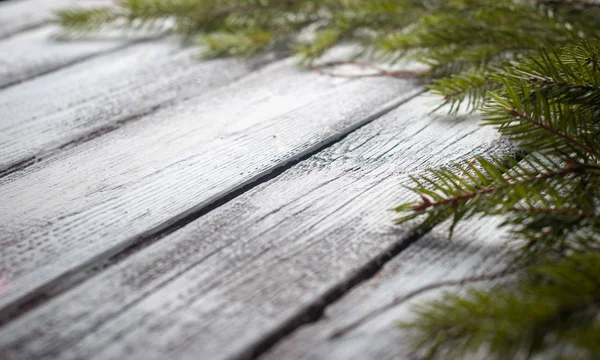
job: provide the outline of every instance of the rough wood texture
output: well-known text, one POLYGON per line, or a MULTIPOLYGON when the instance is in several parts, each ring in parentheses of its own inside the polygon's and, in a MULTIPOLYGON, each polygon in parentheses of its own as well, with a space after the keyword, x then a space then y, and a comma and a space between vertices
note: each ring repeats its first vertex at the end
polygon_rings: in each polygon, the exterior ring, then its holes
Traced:
MULTIPOLYGON (((445 291, 459 291, 461 287, 441 287, 425 292, 382 313, 372 316, 373 311, 425 286, 439 282, 459 280, 470 277, 500 273, 508 266, 504 247, 507 235, 496 228, 498 221, 479 220, 466 223, 458 228, 452 240, 448 240, 447 228, 437 229, 412 245, 391 261, 373 278, 355 288, 343 298, 326 309, 324 317, 315 323, 307 325, 275 346, 264 358, 270 360, 286 358, 293 359, 362 359, 416 359, 407 339, 407 332, 396 327, 398 321, 410 319, 412 305, 438 297, 445 291)), ((488 285, 492 282, 469 284, 475 286, 488 285)))
POLYGON ((0 172, 19 165, 34 162, 56 149, 94 134, 105 132, 122 123, 153 110, 167 102, 181 101, 229 83, 263 65, 261 60, 249 61, 230 59, 200 62, 196 55, 197 49, 183 49, 177 41, 163 41, 142 43, 74 65, 35 80, 14 86, 0 92, 0 116, 2 120, 0 136, 0 172))
POLYGON ((415 84, 388 78, 353 80, 328 77, 295 68, 292 61, 284 61, 268 67, 237 82, 165 109, 62 153, 0 180, 0 220, 0 271, 11 285, 0 289, 0 307, 5 312, 43 287, 56 282, 87 264, 106 258, 144 237, 160 230, 285 164, 328 143, 395 106, 420 88, 415 84))
MULTIPOLYGON (((0 41, 0 89, 33 77, 49 73, 56 70, 87 59, 101 53, 124 46, 125 40, 93 40, 68 42, 51 40, 51 36, 56 32, 55 26, 45 26, 38 29, 31 30, 0 41)), ((53 90, 60 84, 57 84, 45 90, 53 90)))
MULTIPOLYGON (((380 258, 406 241, 408 228, 393 227, 391 207, 407 199, 408 192, 400 185, 407 182, 407 176, 433 166, 471 158, 476 154, 500 150, 493 129, 479 127, 475 122, 432 118, 426 114, 431 109, 425 97, 419 97, 351 134, 347 138, 291 168, 274 179, 258 186, 149 247, 133 255, 86 282, 7 325, 0 332, 0 346, 8 358, 28 357, 95 358, 103 359, 202 358, 212 359, 249 356, 313 315, 347 285, 357 280, 358 273, 376 265, 380 258)), ((208 180, 188 161, 193 176, 175 175, 168 195, 158 195, 162 190, 154 186, 153 196, 133 190, 126 191, 130 203, 139 203, 128 214, 123 211, 117 214, 130 223, 141 208, 173 212, 161 204, 180 193, 199 198, 184 188, 189 181, 199 194, 206 191, 208 180)), ((290 114, 291 123, 283 116, 265 124, 264 140, 248 128, 242 135, 257 144, 265 144, 264 151, 282 146, 282 138, 294 136, 298 145, 310 142, 315 133, 304 131, 311 117, 302 120, 290 114), (277 140, 267 141, 276 134, 277 140)), ((95 242, 94 232, 102 232, 87 214, 83 214, 80 221, 55 236, 60 240, 73 231, 95 242)), ((326 118, 336 114, 340 95, 319 93, 320 99, 336 99, 322 107, 323 100, 309 106, 311 114, 326 118)), ((254 160, 261 153, 254 147, 251 156, 245 156, 239 143, 236 157, 228 156, 238 172, 257 167, 254 160)), ((291 81, 307 84, 323 83, 326 79, 297 75, 293 77, 271 76, 271 83, 282 79, 291 88, 297 87, 291 81)), ((94 221, 114 230, 113 220, 96 209, 94 221)), ((378 91, 384 84, 361 91, 362 96, 381 98, 384 93, 378 91)), ((211 143, 212 155, 230 148, 228 140, 224 147, 211 143)), ((306 89, 293 91, 291 95, 315 93, 306 89)), ((357 108, 346 110, 348 114, 365 113, 357 108)), ((343 93, 355 93, 350 86, 342 86, 343 93)), ((233 105, 228 106, 247 114, 243 106, 233 105)), ((279 110, 269 99, 266 109, 279 110)), ((344 101, 344 108, 355 102, 356 98, 344 101)), ((222 175, 229 164, 220 164, 222 175)), ((120 226, 124 232, 131 233, 130 227, 120 226)), ((83 251, 68 256, 87 256, 83 251)), ((103 174, 96 169, 89 174, 103 174)), ((171 177, 161 175, 162 182, 171 177)))
POLYGON ((46 24, 53 19, 55 11, 66 8, 90 7, 105 6, 114 4, 114 0, 8 0, 10 1, 0 2, 0 39, 7 38, 21 32, 40 27, 46 24))
POLYGON ((0 3, 0 39, 18 33, 22 31, 40 26, 51 19, 53 12, 57 9, 76 4, 99 2, 94 0, 18 0, 0 3))

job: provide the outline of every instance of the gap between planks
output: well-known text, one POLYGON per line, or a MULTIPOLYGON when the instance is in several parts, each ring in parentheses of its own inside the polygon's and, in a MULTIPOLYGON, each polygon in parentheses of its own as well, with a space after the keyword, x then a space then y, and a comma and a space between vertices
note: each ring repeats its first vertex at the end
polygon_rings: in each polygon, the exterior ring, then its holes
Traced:
POLYGON ((44 26, 38 29, 32 30, 6 40, 0 41, 0 60, 4 65, 0 73, 0 92, 13 86, 23 83, 33 81, 41 77, 89 60, 99 56, 115 53, 136 43, 153 40, 153 37, 119 40, 91 40, 67 42, 54 40, 50 37, 57 29, 52 26, 44 26))
POLYGON ((187 101, 154 114, 19 172, 10 175, 0 180, 0 192, 5 199, 2 209, 2 269, 13 285, 1 292, 0 301, 5 316, 23 303, 82 269, 109 258, 142 239, 147 238, 241 187, 253 183, 276 168, 321 148, 386 112, 422 90, 415 84, 391 79, 349 80, 328 78, 294 69, 289 60, 266 68, 235 84, 187 101), (202 115, 197 111, 209 109, 213 112, 202 115), (292 98, 297 108, 289 109, 292 98))
MULTIPOLYGON (((48 284, 47 288, 38 289, 39 294, 24 302, 19 304, 17 309, 0 318, 0 326, 24 314, 54 297, 86 280, 100 272, 123 261, 133 254, 151 245, 199 218, 204 215, 231 201, 258 186, 274 179, 289 169, 310 158, 347 137, 353 132, 370 123, 367 122, 329 142, 323 144, 307 153, 299 155, 283 165, 273 168, 272 171, 237 189, 233 190, 229 193, 167 226, 163 229, 157 229, 155 233, 150 233, 129 246, 113 255, 86 266, 73 270, 71 275, 67 275, 59 279, 57 284, 48 284)), ((407 243, 397 244, 379 258, 374 260, 371 265, 364 269, 365 277, 377 270, 380 264, 385 263, 389 257, 400 252, 407 245, 423 234, 419 232, 410 237, 407 243)), ((339 289, 335 289, 324 298, 328 299, 321 302, 324 304, 329 303, 343 294, 346 289, 355 286, 352 279, 348 284, 339 289)), ((372 116, 373 120, 412 99, 411 97, 398 102, 392 102, 389 108, 384 109, 379 113, 372 116)), ((310 306, 315 308, 314 312, 319 312, 319 306, 310 306)), ((424 93, 424 91, 413 95, 417 96, 424 93)), ((263 344, 261 348, 268 344, 263 344)))
POLYGON ((158 42, 144 42, 116 50, 108 54, 104 53, 93 59, 61 70, 29 82, 20 84, 4 90, 0 99, 0 117, 5 117, 0 138, 0 177, 13 173, 68 147, 85 142, 172 103, 181 102, 189 98, 234 82, 275 60, 271 54, 249 60, 227 59, 201 62, 196 58, 194 49, 184 48, 171 38, 158 42), (24 103, 23 98, 32 99, 24 103))
POLYGON ((16 35, 22 32, 37 28, 43 26, 52 16, 52 12, 58 8, 60 8, 75 4, 76 0, 19 0, 0 3, 0 40, 6 39, 16 35))
MULTIPOLYGON (((313 305, 312 305, 308 308, 317 310, 315 314, 318 314, 320 311, 321 310, 315 309, 313 305)), ((259 345, 256 349, 255 347, 255 351, 262 348, 265 344, 261 345, 259 345)), ((186 223, 187 221, 188 220, 181 222, 180 225, 182 225, 186 223)), ((329 302, 327 301, 322 302, 325 304, 329 302)), ((240 192, 240 194, 245 191, 246 190, 244 190, 240 192)), ((318 309, 321 306, 317 306, 318 309)), ((323 298, 328 298, 327 296, 323 298)), ((295 327, 296 325, 292 326, 295 327)), ((179 226, 174 227, 175 228, 179 226)), ((343 289, 342 292, 343 294, 343 289)), ((335 292, 334 290, 333 292, 335 292)))
MULTIPOLYGON (((100 129, 100 133, 104 132, 103 131, 103 129, 100 129)), ((43 74, 38 74, 34 76, 39 76, 43 74)), ((85 139, 88 137, 84 137, 81 139, 85 139)), ((66 64, 64 65, 71 65, 68 63, 66 64)), ((58 68, 54 70, 58 70, 61 68, 58 68)), ((152 109, 149 111, 151 112, 154 110, 152 109)), ((77 60, 74 62, 78 62, 77 60)), ((37 26, 38 25, 34 26, 37 27, 37 26)), ((104 54, 99 54, 102 55, 104 54)), ((111 128, 110 126, 109 128, 111 128)), ((77 144, 77 141, 76 142, 77 144)))
MULTIPOLYGON (((22 0, 9 3, 0 4, 0 34, 9 30, 10 36, 0 36, 0 91, 7 89, 15 85, 33 80, 94 58, 101 55, 113 53, 137 43, 154 39, 160 36, 156 34, 146 34, 133 37, 117 37, 104 39, 63 41, 55 41, 51 36, 60 31, 58 26, 48 24, 54 10, 70 6, 82 7, 107 5, 112 3, 104 0, 61 0, 57 1, 37 0, 22 0), (14 26, 16 31, 10 31, 14 26), (18 24, 24 25, 19 28, 18 24)), ((0 166, 0 172, 7 168, 0 166)))
POLYGON ((7 39, 24 32, 45 26, 53 17, 54 11, 65 8, 73 7, 104 6, 113 4, 112 0, 16 0, 12 1, 0 2, 0 40, 7 39))
POLYGON ((409 194, 400 188, 409 175, 429 167, 466 159, 478 154, 501 151, 495 131, 464 122, 450 122, 426 116, 429 109, 421 96, 354 132, 343 140, 289 169, 275 178, 254 188, 112 267, 17 319, 0 330, 1 345, 7 354, 24 354, 34 357, 86 357, 95 355, 99 358, 149 358, 164 357, 193 358, 201 354, 208 358, 236 358, 256 356, 304 322, 313 319, 327 303, 347 290, 343 285, 353 285, 391 256, 388 252, 401 250, 409 232, 407 228, 396 228, 391 225, 391 214, 387 210, 409 194))
POLYGON ((411 348, 408 339, 410 331, 396 327, 398 322, 411 320, 414 316, 413 310, 416 305, 439 298, 446 291, 459 293, 469 286, 484 288, 511 278, 511 272, 505 272, 511 265, 510 248, 505 245, 510 237, 504 229, 497 229, 501 219, 472 219, 459 224, 452 239, 448 239, 449 226, 439 226, 384 266, 377 275, 348 292, 345 297, 329 306, 320 321, 306 325, 287 338, 277 344, 261 358, 267 360, 290 358, 301 360, 408 359, 419 359, 423 355, 411 348), (438 286, 400 302, 406 296, 430 285, 457 282, 475 277, 493 277, 487 281, 467 282, 459 286, 438 286), (396 302, 398 303, 382 312, 378 310, 396 302))

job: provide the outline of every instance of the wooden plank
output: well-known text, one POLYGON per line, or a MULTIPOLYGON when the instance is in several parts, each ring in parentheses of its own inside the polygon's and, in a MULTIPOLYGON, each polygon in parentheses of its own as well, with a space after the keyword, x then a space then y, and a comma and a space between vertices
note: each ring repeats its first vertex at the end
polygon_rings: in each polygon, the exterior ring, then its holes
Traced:
POLYGON ((88 137, 92 134, 107 131, 118 125, 173 101, 179 101, 229 83, 263 65, 268 59, 264 58, 248 61, 230 59, 202 62, 196 57, 197 49, 183 49, 176 40, 142 43, 74 65, 38 79, 11 87, 1 92, 0 101, 0 172, 39 160, 55 150, 88 137))
POLYGON ((0 89, 34 77, 42 75, 84 60, 100 53, 115 49, 126 45, 125 40, 101 40, 73 41, 68 42, 51 40, 51 36, 58 30, 53 26, 45 26, 38 29, 31 30, 0 41, 0 89))
POLYGON ((10 285, 0 289, 0 307, 4 313, 50 284, 62 282, 81 267, 101 260, 199 210, 230 193, 270 173, 274 169, 315 150, 388 110, 421 89, 414 83, 387 78, 355 80, 332 78, 296 68, 292 59, 272 65, 233 84, 209 92, 125 125, 117 130, 58 154, 33 166, 0 179, 0 270, 10 285))
MULTIPOLYGON (((419 97, 354 132, 336 144, 289 169, 272 180, 258 186, 110 268, 89 281, 15 320, 0 331, 0 346, 7 356, 117 359, 125 357, 136 359, 167 358, 201 358, 214 359, 244 357, 260 350, 263 345, 292 329, 314 310, 326 304, 331 294, 353 281, 360 272, 406 240, 408 228, 392 226, 393 213, 387 210, 410 196, 402 186, 408 176, 429 167, 471 158, 476 154, 501 150, 494 130, 480 127, 475 122, 438 119, 427 115, 431 107, 425 97, 419 97)), ((294 136, 301 136, 302 122, 295 122, 294 136)), ((271 133, 281 137, 289 130, 289 124, 282 127, 285 131, 271 133)), ((365 97, 378 87, 361 92, 365 97)), ((318 115, 327 108, 319 107, 318 115)))
MULTIPOLYGON (((378 310, 424 287, 435 283, 457 281, 475 276, 498 274, 508 267, 505 244, 508 237, 505 231, 499 231, 496 227, 499 222, 494 220, 478 220, 468 222, 458 228, 452 240, 448 240, 447 227, 436 229, 390 261, 375 277, 356 287, 339 301, 328 307, 323 318, 300 329, 291 336, 278 344, 265 355, 263 359, 383 359, 406 359, 419 358, 413 351, 408 340, 406 330, 400 330, 396 325, 398 321, 411 319, 413 305, 438 297, 445 291, 460 291, 460 287, 439 287, 420 294, 382 312, 378 310)), ((470 286, 486 286, 493 282, 470 283, 470 286)))
POLYGON ((13 35, 26 30, 41 26, 52 19, 54 11, 64 8, 76 6, 101 5, 105 5, 109 0, 19 0, 0 3, 0 39, 13 35))

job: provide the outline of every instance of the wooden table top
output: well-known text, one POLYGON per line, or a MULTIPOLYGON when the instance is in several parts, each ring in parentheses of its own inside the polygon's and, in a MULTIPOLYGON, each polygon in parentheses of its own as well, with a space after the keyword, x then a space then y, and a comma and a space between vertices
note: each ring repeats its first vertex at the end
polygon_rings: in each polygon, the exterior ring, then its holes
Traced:
MULTIPOLYGON (((430 113, 436 100, 414 81, 385 78, 350 79, 326 76, 297 67, 296 61, 267 54, 255 59, 198 60, 197 49, 183 47, 176 39, 122 38, 60 42, 50 38, 58 29, 47 22, 56 8, 100 0, 14 0, 0 3, 0 359, 230 359, 262 357, 268 359, 386 359, 410 357, 404 334, 394 324, 410 316, 411 305, 440 294, 441 288, 377 313, 377 309, 423 286, 468 275, 491 273, 501 268, 503 235, 488 221, 473 221, 462 226, 449 241, 444 223, 423 236, 414 234, 410 225, 394 226, 392 207, 413 198, 406 188, 410 177, 434 166, 448 165, 483 154, 506 151, 493 129, 479 127, 476 119, 454 119, 430 113)), ((343 55, 347 49, 339 48, 331 56, 343 55)))

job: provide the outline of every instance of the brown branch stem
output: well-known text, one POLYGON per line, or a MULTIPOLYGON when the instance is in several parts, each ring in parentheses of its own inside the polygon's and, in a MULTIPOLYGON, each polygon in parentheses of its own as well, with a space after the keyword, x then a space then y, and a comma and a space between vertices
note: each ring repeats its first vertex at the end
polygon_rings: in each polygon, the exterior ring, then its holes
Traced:
POLYGON ((596 151, 590 147, 571 137, 543 123, 539 121, 535 120, 529 116, 525 114, 520 112, 513 108, 509 109, 506 109, 508 113, 514 116, 527 121, 555 135, 562 138, 571 143, 583 149, 587 152, 596 156, 596 157, 600 157, 600 153, 596 151))
POLYGON ((348 325, 341 328, 333 332, 329 337, 329 339, 333 339, 338 338, 369 321, 371 319, 417 296, 429 291, 444 287, 453 286, 459 286, 471 283, 490 281, 496 280, 515 273, 521 269, 508 268, 498 272, 454 280, 450 280, 437 282, 424 286, 401 296, 396 297, 389 303, 366 314, 348 325))
POLYGON ((315 65, 310 66, 311 69, 321 74, 333 77, 348 78, 354 79, 361 78, 384 77, 391 77, 399 79, 410 79, 419 77, 423 75, 421 72, 404 70, 396 71, 386 70, 369 63, 356 61, 334 61, 319 66, 315 65), (338 73, 326 70, 328 68, 342 65, 351 65, 363 68, 369 68, 375 70, 375 72, 366 74, 350 74, 338 73))
POLYGON ((546 180, 558 176, 562 176, 580 172, 581 167, 573 166, 568 166, 568 167, 559 171, 547 173, 542 173, 530 178, 521 181, 498 185, 456 196, 436 201, 432 201, 423 197, 423 202, 415 205, 412 210, 417 212, 423 211, 429 208, 445 205, 471 199, 477 196, 487 194, 512 185, 522 184, 533 181, 546 180))
POLYGON ((549 227, 549 228, 542 232, 538 234, 533 239, 529 240, 527 244, 527 248, 531 248, 545 238, 550 235, 554 232, 554 228, 553 227, 549 227))

